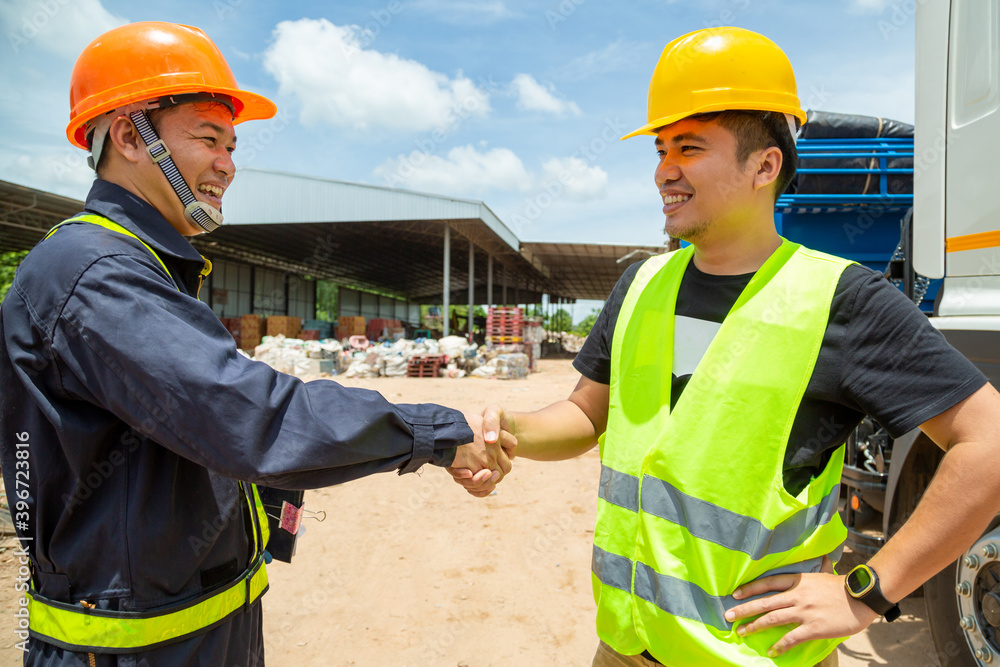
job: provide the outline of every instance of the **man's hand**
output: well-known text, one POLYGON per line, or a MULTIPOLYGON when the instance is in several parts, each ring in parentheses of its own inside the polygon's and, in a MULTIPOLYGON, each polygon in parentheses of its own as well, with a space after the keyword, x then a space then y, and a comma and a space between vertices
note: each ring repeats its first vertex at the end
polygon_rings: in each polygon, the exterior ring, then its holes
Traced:
POLYGON ((514 458, 517 441, 509 432, 501 431, 496 427, 489 429, 484 425, 484 417, 466 412, 465 417, 475 436, 475 441, 459 447, 451 467, 447 469, 454 479, 472 495, 479 497, 489 496, 494 490, 497 484, 513 468, 510 459, 514 458))
POLYGON ((739 627, 737 631, 742 636, 773 627, 785 625, 797 625, 770 649, 769 656, 779 655, 805 641, 817 639, 846 637, 865 630, 879 615, 863 603, 851 597, 845 588, 843 575, 822 573, 785 574, 762 578, 741 586, 732 595, 739 600, 771 592, 776 594, 750 601, 730 609, 725 615, 729 622, 760 616, 739 627))

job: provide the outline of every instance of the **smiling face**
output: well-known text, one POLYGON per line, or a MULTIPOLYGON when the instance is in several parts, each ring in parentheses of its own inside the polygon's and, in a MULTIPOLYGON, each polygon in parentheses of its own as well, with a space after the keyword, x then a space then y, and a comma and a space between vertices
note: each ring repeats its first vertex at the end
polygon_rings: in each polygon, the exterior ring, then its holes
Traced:
POLYGON ((655 143, 658 157, 655 181, 664 204, 663 211, 666 217, 665 230, 671 237, 683 239, 697 245, 735 229, 750 217, 757 215, 759 207, 759 172, 755 164, 756 152, 742 165, 737 159, 737 140, 731 132, 716 122, 688 118, 660 129, 655 143))
MULTIPOLYGON (((225 105, 216 103, 188 103, 166 109, 157 116, 155 124, 159 135, 170 150, 173 161, 197 199, 221 211, 223 194, 236 174, 231 154, 235 149, 236 139, 230 111, 225 105)), ((147 157, 140 166, 146 183, 142 189, 146 198, 183 236, 199 235, 203 230, 184 218, 184 207, 158 166, 147 157)))

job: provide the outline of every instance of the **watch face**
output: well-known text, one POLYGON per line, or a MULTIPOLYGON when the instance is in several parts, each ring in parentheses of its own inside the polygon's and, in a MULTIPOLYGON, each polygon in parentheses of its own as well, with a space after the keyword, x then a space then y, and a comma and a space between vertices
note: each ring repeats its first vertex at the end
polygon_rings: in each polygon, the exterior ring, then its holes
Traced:
POLYGON ((868 592, 873 586, 875 581, 871 571, 867 566, 861 565, 851 571, 846 578, 847 587, 854 596, 861 596, 868 592))

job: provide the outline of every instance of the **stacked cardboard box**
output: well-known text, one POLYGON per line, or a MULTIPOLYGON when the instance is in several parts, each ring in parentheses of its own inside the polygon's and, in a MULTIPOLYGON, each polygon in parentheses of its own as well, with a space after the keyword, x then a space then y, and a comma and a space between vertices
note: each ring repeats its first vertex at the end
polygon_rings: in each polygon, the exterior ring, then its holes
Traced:
POLYGON ((391 336, 388 330, 401 327, 401 321, 378 318, 371 318, 367 323, 365 334, 370 341, 377 341, 383 338, 390 338, 391 336))
POLYGON ((362 316, 341 316, 338 321, 338 325, 334 336, 338 339, 342 339, 349 338, 356 335, 366 335, 366 318, 362 316))
MULTIPOLYGON (((238 321, 238 334, 239 348, 248 351, 252 351, 260 344, 262 336, 264 332, 265 319, 256 314, 246 314, 238 318, 231 319, 238 321)), ((234 322, 234 329, 236 325, 234 322)))
POLYGON ((288 338, 299 338, 302 326, 302 318, 286 316, 269 316, 266 321, 267 325, 266 327, 267 335, 271 336, 282 335, 288 338))

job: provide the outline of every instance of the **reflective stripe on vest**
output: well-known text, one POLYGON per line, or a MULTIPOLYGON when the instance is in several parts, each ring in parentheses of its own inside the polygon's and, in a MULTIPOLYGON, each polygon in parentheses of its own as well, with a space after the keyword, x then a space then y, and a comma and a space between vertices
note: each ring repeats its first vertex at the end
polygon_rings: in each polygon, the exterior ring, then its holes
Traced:
MULTIPOLYGON (((268 579, 264 562, 264 550, 269 538, 269 528, 266 514, 255 485, 239 482, 238 487, 252 517, 247 536, 253 549, 247 570, 217 591, 161 609, 141 612, 99 610, 48 599, 42 596, 33 588, 28 591, 29 630, 32 637, 68 650, 98 653, 128 653, 178 641, 209 629, 257 601, 268 590, 268 579)), ((134 234, 111 220, 98 215, 81 215, 54 226, 42 240, 46 239, 64 225, 75 223, 94 224, 135 239, 145 247, 180 291, 169 270, 154 250, 134 234)), ((211 270, 211 264, 206 260, 206 266, 202 278, 211 270)))
POLYGON ((622 305, 612 343, 608 429, 600 440, 602 464, 593 564, 598 635, 615 650, 628 656, 646 650, 671 667, 711 665, 814 665, 835 648, 837 640, 809 641, 773 659, 766 652, 789 628, 774 628, 742 638, 724 618, 725 610, 736 604, 730 594, 740 585, 771 574, 817 571, 825 554, 837 560, 847 533, 837 511, 843 448, 836 450, 825 469, 794 499, 783 488, 783 463, 789 435, 817 359, 838 280, 849 262, 783 242, 751 280, 730 311, 671 411, 675 303, 682 278, 693 253, 693 247, 648 260, 638 271, 622 305))
MULTIPOLYGON (((730 625, 723 616, 727 610, 759 596, 738 601, 730 595, 721 596, 711 595, 695 584, 677 578, 659 574, 649 566, 640 562, 634 563, 627 558, 607 552, 595 546, 593 550, 592 571, 603 584, 628 592, 631 586, 633 565, 635 566, 635 594, 673 615, 699 621, 722 631, 729 631, 730 625)), ((791 564, 765 573, 761 576, 796 573, 819 572, 822 566, 822 557, 791 564)))
MULTIPOLYGON (((787 551, 802 543, 816 528, 829 522, 838 511, 840 488, 839 483, 824 497, 820 504, 804 508, 772 529, 768 529, 757 519, 739 514, 683 493, 668 482, 646 475, 643 481, 642 509, 645 513, 685 527, 694 536, 713 541, 732 550, 743 552, 758 560, 769 554, 775 554, 787 551)), ((639 481, 637 477, 616 471, 606 466, 602 466, 599 497, 615 505, 637 512, 639 481)))

